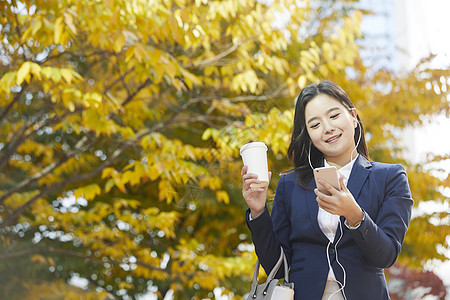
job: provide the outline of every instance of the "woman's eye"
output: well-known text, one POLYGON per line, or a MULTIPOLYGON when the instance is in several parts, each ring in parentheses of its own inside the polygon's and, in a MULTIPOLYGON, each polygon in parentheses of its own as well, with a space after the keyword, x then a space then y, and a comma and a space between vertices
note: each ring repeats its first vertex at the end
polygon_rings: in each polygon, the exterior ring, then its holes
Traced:
POLYGON ((317 124, 314 124, 310 127, 313 129, 318 128, 319 124, 320 123, 315 123, 317 124))
POLYGON ((341 114, 337 113, 339 114, 335 114, 331 116, 332 119, 336 118, 341 114))

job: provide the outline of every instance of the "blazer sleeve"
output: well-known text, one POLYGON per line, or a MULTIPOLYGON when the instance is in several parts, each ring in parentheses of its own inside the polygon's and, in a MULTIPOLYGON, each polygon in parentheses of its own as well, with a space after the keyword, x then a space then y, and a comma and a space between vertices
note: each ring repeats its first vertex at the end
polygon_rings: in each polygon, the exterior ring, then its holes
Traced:
POLYGON ((367 212, 364 212, 365 217, 359 228, 347 230, 363 253, 367 261, 372 265, 376 267, 387 268, 393 265, 397 258, 401 248, 411 217, 413 203, 405 169, 400 165, 391 165, 384 177, 385 181, 384 198, 375 220, 373 220, 367 212))
MULTIPOLYGON (((264 270, 265 270, 268 275, 275 265, 280 255, 280 246, 282 246, 289 265, 290 265, 292 256, 289 241, 290 225, 284 202, 284 176, 282 176, 278 182, 271 216, 266 205, 264 212, 257 218, 249 222, 249 210, 246 211, 246 221, 251 233, 252 240, 255 246, 255 251, 264 270)), ((275 278, 282 278, 284 274, 284 268, 282 264, 275 278)))

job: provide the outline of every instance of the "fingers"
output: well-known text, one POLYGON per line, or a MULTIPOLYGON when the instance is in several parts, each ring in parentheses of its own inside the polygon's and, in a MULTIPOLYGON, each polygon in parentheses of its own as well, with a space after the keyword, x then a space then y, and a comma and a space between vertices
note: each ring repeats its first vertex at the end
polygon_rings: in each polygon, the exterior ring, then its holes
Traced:
POLYGON ((241 177, 245 175, 247 173, 248 167, 247 165, 244 165, 241 171, 241 177))
POLYGON ((335 213, 333 206, 329 205, 325 202, 321 200, 317 196, 316 201, 318 202, 318 206, 324 210, 332 214, 336 214, 335 213))
POLYGON ((344 176, 341 176, 339 181, 340 183, 341 191, 346 192, 344 193, 349 193, 350 195, 350 192, 347 187, 345 183, 344 182, 345 179, 344 176))
POLYGON ((321 185, 328 191, 333 195, 334 194, 339 191, 331 185, 329 183, 324 180, 320 179, 318 179, 318 183, 321 185))
MULTIPOLYGON (((258 184, 262 182, 259 180, 257 175, 253 173, 247 173, 248 169, 248 166, 246 165, 242 168, 241 173, 241 174, 243 185, 243 190, 245 190, 250 189, 252 184, 258 184)), ((265 189, 263 188, 252 188, 253 191, 262 191, 265 189)), ((268 172, 268 179, 270 183, 272 172, 268 172)))
POLYGON ((256 179, 259 177, 256 174, 252 173, 247 173, 248 169, 248 167, 246 164, 242 169, 241 173, 242 181, 245 182, 247 180, 252 179, 256 179))
POLYGON ((251 189, 254 191, 261 190, 261 191, 264 189, 256 188, 252 188, 251 185, 254 184, 258 184, 261 182, 256 174, 243 172, 244 173, 242 177, 243 187, 243 191, 245 191, 251 189))
POLYGON ((328 195, 320 191, 316 188, 315 190, 314 188, 314 191, 317 197, 316 196, 316 200, 326 201, 327 202, 332 201, 333 197, 332 195, 328 195))
POLYGON ((264 191, 264 187, 252 187, 252 184, 259 184, 261 181, 257 179, 248 179, 243 182, 243 191, 249 190, 256 191, 264 191))

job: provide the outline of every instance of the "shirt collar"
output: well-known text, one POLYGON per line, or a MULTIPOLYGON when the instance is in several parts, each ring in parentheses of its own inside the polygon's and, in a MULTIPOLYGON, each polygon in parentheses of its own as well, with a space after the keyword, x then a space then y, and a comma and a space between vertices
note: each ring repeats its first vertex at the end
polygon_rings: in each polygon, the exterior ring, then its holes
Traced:
MULTIPOLYGON (((344 176, 345 179, 348 180, 354 164, 359 155, 359 153, 354 159, 344 166, 339 169, 338 168, 338 173, 343 176, 344 176)), ((325 167, 329 167, 330 166, 326 160, 324 158, 324 165, 325 167)))

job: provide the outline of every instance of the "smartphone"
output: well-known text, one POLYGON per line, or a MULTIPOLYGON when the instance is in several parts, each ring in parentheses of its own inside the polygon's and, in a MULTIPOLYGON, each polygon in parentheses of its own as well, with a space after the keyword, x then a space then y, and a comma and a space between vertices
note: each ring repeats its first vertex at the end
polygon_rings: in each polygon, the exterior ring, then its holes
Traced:
POLYGON ((325 181, 331 185, 338 190, 340 190, 338 175, 336 167, 332 166, 327 167, 315 168, 313 172, 317 188, 323 193, 330 195, 328 194, 330 194, 323 186, 318 183, 318 179, 321 179, 325 181))

